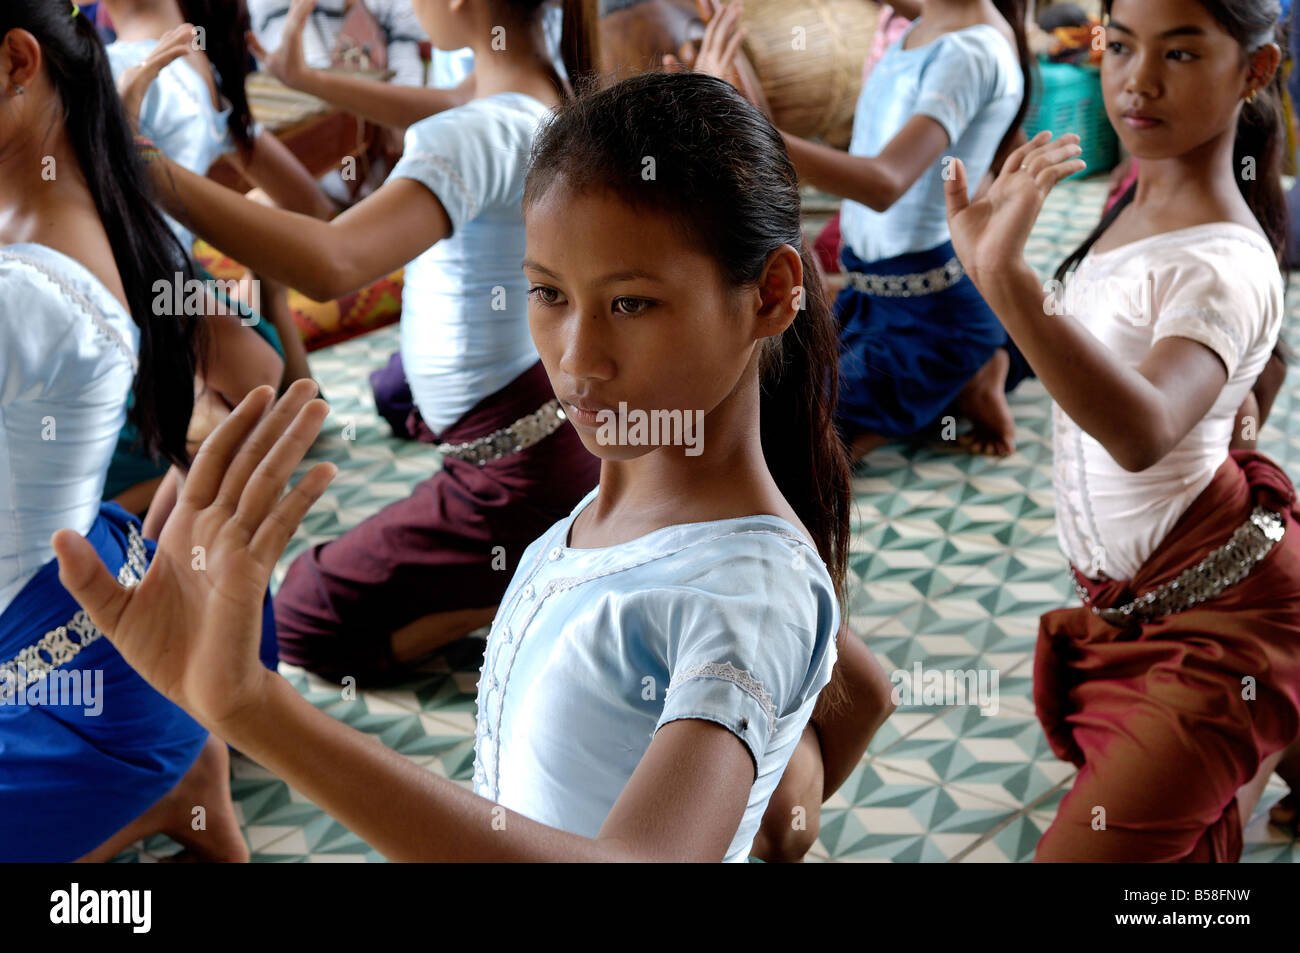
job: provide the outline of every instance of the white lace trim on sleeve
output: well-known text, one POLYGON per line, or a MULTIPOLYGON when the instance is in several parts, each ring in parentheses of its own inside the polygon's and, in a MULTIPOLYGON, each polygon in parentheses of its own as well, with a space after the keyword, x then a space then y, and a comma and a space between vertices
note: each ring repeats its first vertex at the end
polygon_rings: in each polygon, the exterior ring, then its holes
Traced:
POLYGON ((674 674, 665 694, 665 701, 670 696, 676 687, 689 680, 696 678, 717 678, 731 682, 747 693, 760 705, 768 719, 771 726, 775 727, 776 713, 772 697, 763 687, 762 683, 746 670, 738 668, 729 662, 716 662, 710 661, 691 666, 674 674))

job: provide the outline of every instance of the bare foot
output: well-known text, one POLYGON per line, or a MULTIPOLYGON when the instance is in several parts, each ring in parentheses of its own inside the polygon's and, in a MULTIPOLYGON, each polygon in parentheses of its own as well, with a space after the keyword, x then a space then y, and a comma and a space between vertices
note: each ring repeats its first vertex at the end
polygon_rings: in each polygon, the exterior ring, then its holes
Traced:
POLYGON ((988 362, 963 388, 956 401, 957 410, 974 423, 974 431, 958 438, 958 446, 972 453, 1005 457, 1015 452, 1015 423, 1005 396, 1005 387, 1010 365, 1010 356, 1004 348, 999 348, 988 362))
POLYGON ((150 809, 93 851, 81 858, 82 862, 100 863, 110 860, 133 843, 158 833, 166 834, 187 848, 176 859, 197 859, 212 862, 248 862, 250 855, 235 814, 229 786, 229 754, 225 743, 215 736, 209 736, 198 758, 184 777, 150 809))

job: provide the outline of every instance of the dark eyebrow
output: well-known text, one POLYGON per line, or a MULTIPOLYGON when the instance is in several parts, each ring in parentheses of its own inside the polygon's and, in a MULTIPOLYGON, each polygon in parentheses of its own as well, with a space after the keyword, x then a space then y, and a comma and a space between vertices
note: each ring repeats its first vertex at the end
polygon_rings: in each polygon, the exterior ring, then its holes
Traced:
MULTIPOLYGON (((612 273, 601 278, 597 283, 604 284, 642 279, 663 283, 663 279, 652 273, 636 269, 612 273)), ((561 276, 547 268, 529 259, 525 259, 522 264, 523 268, 535 270, 558 280, 561 276)))
MULTIPOLYGON (((1161 39, 1183 36, 1206 36, 1205 31, 1201 27, 1188 25, 1174 28, 1160 34, 1161 39)), ((1131 36, 1137 35, 1130 29, 1113 19, 1109 21, 1109 27, 1125 33, 1131 36)))

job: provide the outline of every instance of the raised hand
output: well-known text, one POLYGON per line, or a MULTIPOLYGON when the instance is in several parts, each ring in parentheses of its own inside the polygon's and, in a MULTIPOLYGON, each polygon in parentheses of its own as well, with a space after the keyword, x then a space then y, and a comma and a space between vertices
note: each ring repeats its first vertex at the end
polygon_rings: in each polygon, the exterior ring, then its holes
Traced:
POLYGON ((1005 270, 1022 262, 1027 241, 1048 194, 1061 181, 1086 167, 1076 134, 1068 134, 1054 140, 1049 132, 1043 131, 1008 156, 1001 172, 987 192, 972 202, 969 198, 966 169, 959 158, 944 158, 944 174, 948 216, 953 244, 959 259, 978 287, 982 276, 1005 270))
POLYGON ((679 51, 684 60, 676 55, 668 54, 663 57, 663 64, 669 71, 681 71, 687 69, 708 74, 732 84, 748 99, 766 113, 770 112, 755 71, 741 48, 747 32, 740 25, 740 18, 743 12, 743 0, 733 0, 725 5, 718 0, 696 0, 700 15, 707 25, 698 51, 694 51, 688 46, 679 51))
POLYGON ((170 30, 162 36, 156 46, 142 62, 124 71, 118 79, 117 88, 128 116, 134 124, 138 124, 143 99, 148 89, 163 69, 182 56, 201 49, 198 44, 198 35, 193 25, 185 23, 170 30))
POLYGON ((338 472, 332 463, 317 464, 281 499, 290 477, 317 435, 329 410, 311 380, 298 380, 266 414, 275 393, 268 385, 254 389, 203 443, 192 466, 179 501, 163 528, 155 557, 139 585, 129 589, 118 584, 87 540, 71 530, 59 530, 52 538, 61 582, 120 653, 153 687, 216 732, 265 698, 272 675, 258 660, 263 599, 274 566, 304 515, 338 472))
POLYGON ((316 4, 316 0, 292 0, 281 36, 280 44, 275 51, 268 52, 250 30, 245 38, 253 54, 272 75, 287 86, 296 87, 308 69, 303 50, 303 35, 306 23, 316 4))

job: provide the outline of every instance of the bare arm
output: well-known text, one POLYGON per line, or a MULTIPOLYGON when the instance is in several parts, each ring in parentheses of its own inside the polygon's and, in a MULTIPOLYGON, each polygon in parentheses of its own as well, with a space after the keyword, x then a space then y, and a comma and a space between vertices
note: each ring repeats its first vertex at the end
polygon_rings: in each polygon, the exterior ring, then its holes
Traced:
POLYGON ((1098 441, 1122 468, 1135 472, 1151 467, 1173 449, 1212 407, 1227 380, 1227 370, 1213 350, 1189 339, 1169 338, 1158 341, 1138 368, 1125 366, 1073 316, 1051 314, 1043 284, 1022 256, 1026 241, 1050 188, 1083 167, 1077 136, 1071 134, 1053 142, 1046 132, 1012 153, 996 182, 981 198, 967 200, 965 168, 958 159, 946 185, 951 231, 961 262, 1053 398, 1074 422, 1098 441))
POLYGON ((949 145, 949 136, 941 123, 928 116, 918 115, 911 118, 878 156, 870 157, 855 156, 837 149, 801 139, 783 132, 782 136, 800 177, 826 192, 858 202, 877 211, 885 211, 901 198, 941 157, 949 145))
POLYGON ((382 81, 325 70, 305 69, 290 85, 377 124, 403 129, 429 116, 466 103, 472 98, 473 75, 458 86, 450 89, 393 85, 382 81))
POLYGON ((423 185, 405 178, 394 179, 329 223, 303 214, 264 206, 163 158, 150 165, 159 200, 167 212, 219 249, 256 272, 283 283, 316 300, 325 302, 360 288, 407 263, 452 232, 452 224, 439 199, 423 185))
POLYGON ((730 732, 708 721, 687 720, 670 723, 659 732, 594 840, 552 828, 506 809, 420 767, 380 743, 317 710, 283 679, 276 677, 263 707, 248 712, 240 722, 217 727, 217 734, 278 775, 392 861, 589 861, 721 861, 743 815, 753 777, 753 764, 745 748, 730 732))

